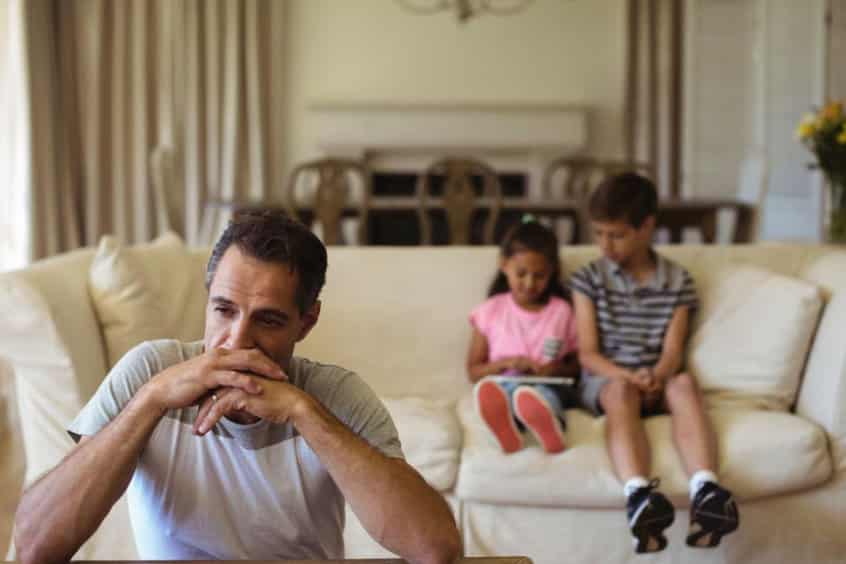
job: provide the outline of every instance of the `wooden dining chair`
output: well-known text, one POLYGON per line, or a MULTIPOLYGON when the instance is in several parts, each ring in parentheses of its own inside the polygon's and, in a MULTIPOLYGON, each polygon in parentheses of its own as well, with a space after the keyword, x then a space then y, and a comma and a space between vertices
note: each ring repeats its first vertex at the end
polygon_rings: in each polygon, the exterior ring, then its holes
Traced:
POLYGON ((474 215, 483 208, 487 213, 481 235, 481 244, 494 244, 494 232, 502 205, 502 188, 496 171, 485 163, 471 158, 450 157, 439 160, 433 163, 419 175, 416 188, 421 235, 421 245, 432 245, 432 229, 430 212, 432 196, 433 178, 443 177, 443 187, 441 199, 447 222, 449 244, 458 245, 471 245, 474 215), (475 178, 481 178, 481 198, 477 194, 475 178))
POLYGON ((368 229, 368 211, 372 186, 371 173, 368 166, 362 162, 350 159, 322 158, 300 164, 293 169, 283 198, 284 204, 292 215, 307 224, 319 226, 323 241, 327 245, 334 245, 346 242, 342 232, 342 218, 352 215, 357 219, 357 244, 366 244, 368 229), (359 186, 359 194, 355 193, 355 186, 359 186))
POLYGON ((566 156, 554 160, 549 163, 544 172, 542 184, 544 198, 580 201, 588 195, 596 178, 596 174, 602 170, 597 167, 597 162, 594 158, 579 156, 566 156))

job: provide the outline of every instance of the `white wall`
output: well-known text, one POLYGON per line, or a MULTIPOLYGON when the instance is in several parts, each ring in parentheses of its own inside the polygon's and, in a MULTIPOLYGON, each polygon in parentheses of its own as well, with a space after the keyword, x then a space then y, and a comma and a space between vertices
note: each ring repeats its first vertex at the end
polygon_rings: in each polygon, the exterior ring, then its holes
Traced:
POLYGON ((833 99, 846 99, 846 65, 843 61, 846 57, 846 0, 832 0, 831 5, 831 22, 828 61, 828 75, 829 80, 828 91, 829 97, 833 99))
POLYGON ((507 16, 483 15, 460 26, 451 12, 421 16, 404 10, 392 0, 288 0, 286 19, 288 38, 284 55, 287 91, 285 124, 287 135, 286 166, 318 155, 307 107, 317 101, 401 103, 569 103, 589 106, 591 110, 589 152, 614 158, 621 155, 625 30, 625 0, 535 0, 523 13, 507 16))
POLYGON ((823 193, 820 176, 806 167, 814 157, 794 137, 795 129, 802 115, 824 102, 826 33, 824 24, 825 0, 805 0, 799 3, 789 0, 761 0, 764 6, 766 42, 766 90, 768 151, 770 162, 770 192, 763 224, 764 236, 769 239, 821 240, 823 193))
POLYGON ((794 137, 795 128, 802 114, 823 101, 825 59, 824 0, 686 0, 687 18, 684 139, 684 194, 702 197, 732 197, 738 193, 740 167, 744 159, 761 151, 768 159, 769 192, 762 210, 762 239, 815 241, 820 239, 822 199, 818 176, 804 166, 813 158, 794 137))
POLYGON ((763 142, 755 112, 760 111, 761 97, 756 95, 756 68, 760 66, 760 56, 756 57, 760 40, 760 20, 755 0, 722 1, 706 0, 688 0, 686 8, 684 114, 684 153, 682 194, 686 196, 732 197, 736 194, 738 173, 746 148, 763 142))

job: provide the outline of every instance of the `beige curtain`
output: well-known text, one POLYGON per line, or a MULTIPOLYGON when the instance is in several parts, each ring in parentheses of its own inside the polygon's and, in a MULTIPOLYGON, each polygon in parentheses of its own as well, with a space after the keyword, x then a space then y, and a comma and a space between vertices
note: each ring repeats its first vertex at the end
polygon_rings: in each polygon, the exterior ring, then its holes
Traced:
POLYGON ((74 157, 71 153, 69 135, 75 102, 74 91, 60 91, 64 70, 58 63, 62 45, 54 31, 60 22, 57 7, 47 1, 20 2, 23 33, 21 37, 25 68, 24 94, 27 98, 27 115, 29 154, 27 177, 28 185, 21 187, 28 192, 29 255, 34 259, 80 245, 81 236, 79 221, 80 187, 73 177, 74 157))
POLYGON ((19 0, 23 2, 25 58, 27 64, 31 161, 30 202, 31 258, 38 258, 96 242, 103 233, 113 233, 128 242, 142 242, 171 227, 191 241, 195 241, 207 198, 263 198, 270 175, 277 174, 271 159, 281 145, 273 142, 270 107, 271 62, 280 58, 269 50, 280 42, 272 34, 272 18, 281 18, 281 10, 270 0, 19 0))
POLYGON ((663 197, 680 196, 682 140, 682 78, 684 1, 680 0, 627 0, 628 34, 625 109, 625 152, 627 160, 648 163, 652 168, 663 197))
POLYGON ((192 242, 209 243, 201 239, 203 226, 219 208, 205 207, 207 200, 258 200, 264 198, 274 185, 280 184, 281 128, 273 126, 282 110, 270 103, 272 99, 279 99, 278 85, 283 63, 279 41, 283 4, 269 0, 226 1, 187 0, 172 5, 173 19, 175 68, 183 69, 174 75, 175 144, 182 149, 175 156, 175 162, 182 167, 177 176, 184 179, 185 190, 184 207, 185 231, 192 242))

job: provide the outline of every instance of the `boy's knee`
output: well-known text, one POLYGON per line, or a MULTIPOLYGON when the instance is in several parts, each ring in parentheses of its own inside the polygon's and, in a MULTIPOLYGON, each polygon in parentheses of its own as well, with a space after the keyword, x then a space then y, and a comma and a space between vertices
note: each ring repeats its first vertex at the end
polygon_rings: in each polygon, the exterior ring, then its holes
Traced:
POLYGON ((688 372, 684 372, 677 375, 670 379, 666 387, 666 393, 669 399, 698 399, 698 388, 694 378, 688 372))
POLYGON ((607 412, 625 406, 639 406, 640 402, 640 393, 636 386, 628 382, 620 380, 612 380, 605 384, 602 389, 600 398, 603 409, 607 412))

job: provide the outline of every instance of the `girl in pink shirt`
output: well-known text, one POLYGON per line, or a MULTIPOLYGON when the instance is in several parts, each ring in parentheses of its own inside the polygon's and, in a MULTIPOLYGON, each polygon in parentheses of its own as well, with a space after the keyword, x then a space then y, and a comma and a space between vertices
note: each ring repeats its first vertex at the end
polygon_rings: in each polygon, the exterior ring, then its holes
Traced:
POLYGON ((561 452, 565 449, 563 408, 569 403, 569 387, 556 384, 521 384, 519 375, 577 377, 575 318, 567 292, 561 283, 557 238, 553 232, 529 216, 509 231, 501 243, 499 269, 489 291, 489 298, 471 312, 470 317, 473 333, 467 357, 467 369, 470 380, 477 383, 474 389, 477 410, 506 453, 517 451, 524 445, 518 426, 528 428, 548 453, 561 452), (515 379, 498 380, 492 375, 514 375, 515 379))

